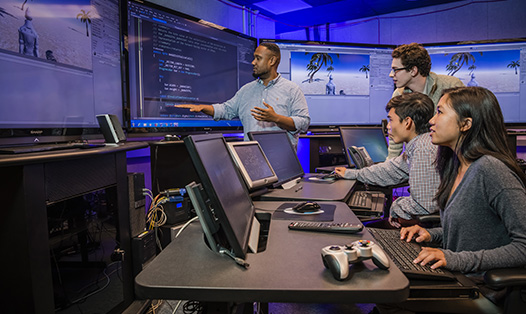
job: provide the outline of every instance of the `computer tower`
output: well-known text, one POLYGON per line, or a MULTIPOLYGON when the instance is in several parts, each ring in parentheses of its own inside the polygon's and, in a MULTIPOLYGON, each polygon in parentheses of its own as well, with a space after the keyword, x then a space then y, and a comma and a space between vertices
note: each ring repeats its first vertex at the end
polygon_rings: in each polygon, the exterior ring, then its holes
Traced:
POLYGON ((130 232, 131 237, 137 236, 146 230, 146 207, 145 209, 146 202, 146 198, 143 194, 143 189, 145 188, 145 184, 144 173, 128 173, 129 208, 130 232))
POLYGON ((132 252, 133 268, 134 278, 156 255, 156 243, 154 230, 150 230, 143 232, 137 236, 132 238, 132 252))
POLYGON ((152 185, 152 191, 155 196, 161 191, 169 189, 183 188, 194 180, 197 184, 200 181, 186 147, 183 141, 166 141, 164 142, 155 142, 150 144, 151 167, 152 185))
MULTIPOLYGON (((151 158, 152 191, 155 196, 162 192, 171 189, 185 188, 185 186, 192 182, 200 183, 200 181, 186 147, 183 141, 166 141, 162 142, 155 142, 150 144, 151 158)), ((169 197, 169 201, 163 205, 167 218, 166 225, 174 225, 183 223, 196 215, 193 209, 187 195, 179 196, 175 195, 169 197)))

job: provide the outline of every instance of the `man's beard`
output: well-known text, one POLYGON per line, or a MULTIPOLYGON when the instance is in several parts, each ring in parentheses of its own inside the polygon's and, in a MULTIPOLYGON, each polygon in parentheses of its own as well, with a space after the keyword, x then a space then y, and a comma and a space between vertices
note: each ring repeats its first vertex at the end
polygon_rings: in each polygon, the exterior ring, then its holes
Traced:
POLYGON ((260 79, 264 79, 264 78, 268 77, 269 71, 264 71, 266 72, 253 72, 252 75, 255 79, 260 78, 260 79))

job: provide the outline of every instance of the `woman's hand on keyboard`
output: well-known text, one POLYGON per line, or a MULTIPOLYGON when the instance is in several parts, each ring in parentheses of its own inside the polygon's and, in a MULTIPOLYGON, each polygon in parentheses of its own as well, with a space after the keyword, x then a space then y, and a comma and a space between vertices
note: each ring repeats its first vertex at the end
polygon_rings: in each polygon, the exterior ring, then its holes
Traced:
POLYGON ((442 250, 436 248, 422 247, 422 249, 417 257, 413 262, 422 266, 424 266, 429 263, 432 263, 431 268, 434 269, 441 267, 447 266, 447 262, 445 256, 442 250))
POLYGON ((414 239, 417 242, 430 242, 431 240, 431 236, 427 230, 417 225, 415 225, 410 227, 402 228, 400 232, 400 236, 401 240, 405 239, 408 243, 409 242, 414 239))

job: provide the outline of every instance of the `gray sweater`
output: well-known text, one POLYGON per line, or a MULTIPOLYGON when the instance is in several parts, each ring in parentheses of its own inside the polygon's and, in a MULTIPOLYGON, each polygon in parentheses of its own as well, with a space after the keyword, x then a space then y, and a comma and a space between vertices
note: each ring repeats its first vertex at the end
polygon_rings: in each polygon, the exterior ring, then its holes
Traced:
POLYGON ((447 263, 447 269, 465 272, 476 272, 497 268, 526 266, 526 191, 519 178, 502 162, 492 156, 483 156, 471 164, 457 188, 441 213, 442 228, 428 229, 434 241, 442 241, 443 249, 447 263))

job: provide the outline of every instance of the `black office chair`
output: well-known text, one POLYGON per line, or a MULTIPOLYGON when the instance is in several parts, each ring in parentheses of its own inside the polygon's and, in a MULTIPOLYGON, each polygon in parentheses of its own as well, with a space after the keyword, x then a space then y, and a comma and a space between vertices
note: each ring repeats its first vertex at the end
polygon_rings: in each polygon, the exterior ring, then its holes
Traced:
POLYGON ((428 228, 439 227, 441 222, 441 219, 439 213, 435 213, 437 214, 431 214, 418 216, 419 224, 423 227, 428 228))
POLYGON ((525 312, 526 304, 526 268, 507 268, 503 269, 496 269, 487 271, 484 277, 485 283, 489 286, 495 289, 506 289, 506 294, 504 302, 504 313, 508 314, 523 313, 525 312))

